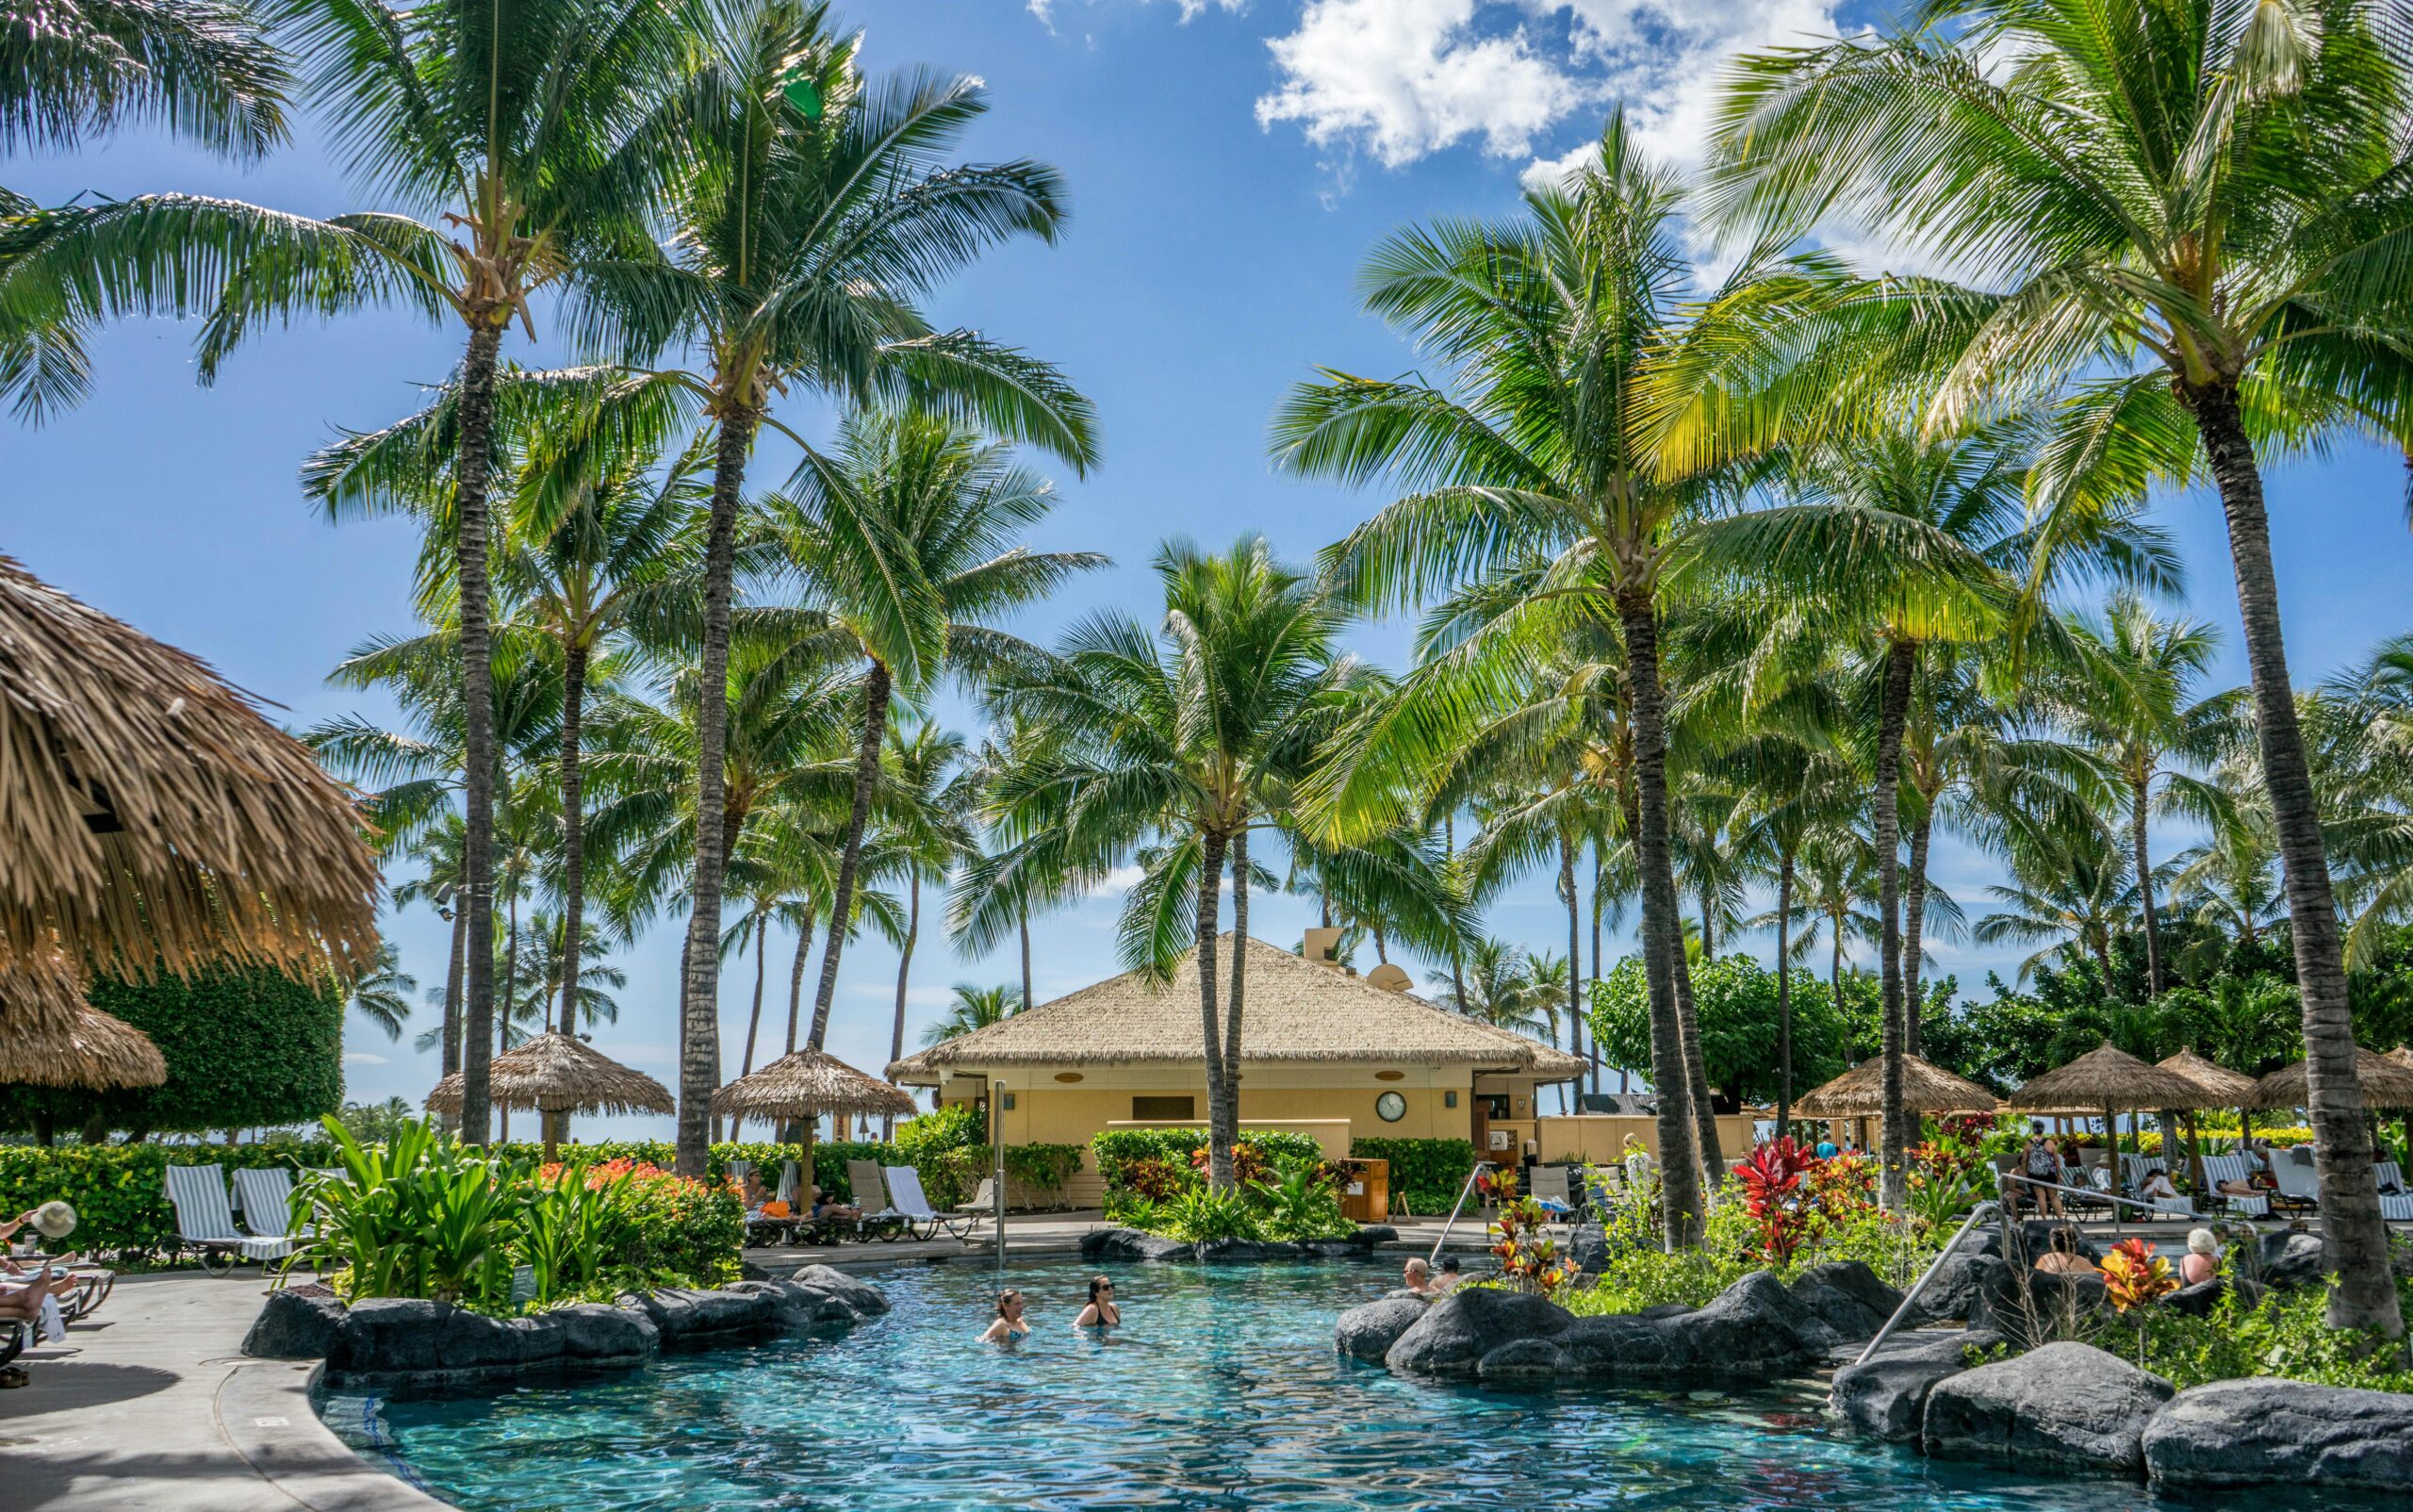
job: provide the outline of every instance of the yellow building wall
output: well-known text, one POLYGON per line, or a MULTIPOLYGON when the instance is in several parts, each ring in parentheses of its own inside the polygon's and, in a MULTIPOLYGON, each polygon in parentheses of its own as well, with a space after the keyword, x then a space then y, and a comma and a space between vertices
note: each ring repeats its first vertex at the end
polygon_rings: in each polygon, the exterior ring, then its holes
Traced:
MULTIPOLYGON (((1609 1164, 1624 1159, 1626 1139, 1633 1136, 1655 1160, 1659 1155, 1656 1120, 1650 1117, 1601 1114, 1549 1115, 1538 1120, 1538 1157, 1547 1161, 1570 1154, 1595 1164, 1609 1164)), ((1730 1162, 1751 1148, 1754 1139, 1753 1119, 1740 1115, 1718 1115, 1715 1120, 1721 1150, 1730 1162)))
MULTIPOLYGON (((1471 1067, 1305 1066, 1255 1067, 1242 1077, 1239 1113, 1243 1123, 1276 1125, 1346 1120, 1351 1138, 1470 1139, 1477 1083, 1471 1067), (1385 1093, 1397 1093, 1406 1105, 1403 1118, 1386 1122, 1375 1109, 1385 1093), (1380 1079, 1383 1070, 1396 1070, 1397 1079, 1380 1079)), ((1134 1098, 1191 1095, 1196 1124, 1204 1124, 1207 1111, 1203 1076, 1186 1076, 1175 1067, 1010 1067, 1000 1074, 1014 1105, 998 1115, 1006 1142, 1084 1144, 1109 1126, 1136 1121, 1134 1098), (1065 1074, 1080 1076, 1078 1083, 1059 1080, 1065 1074)), ((1482 1091, 1508 1095, 1517 1117, 1492 1126, 1511 1129, 1517 1151, 1533 1133, 1534 1088, 1531 1079, 1482 1076, 1482 1091)), ((946 1083, 946 1101, 978 1094, 978 1082, 959 1073, 946 1083)))

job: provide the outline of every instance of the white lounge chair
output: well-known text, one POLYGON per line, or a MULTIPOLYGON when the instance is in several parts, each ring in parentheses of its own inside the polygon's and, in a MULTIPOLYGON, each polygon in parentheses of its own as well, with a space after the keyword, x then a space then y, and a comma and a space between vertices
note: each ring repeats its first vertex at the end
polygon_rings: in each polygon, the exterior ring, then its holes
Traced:
POLYGON ((943 1231, 960 1241, 966 1240, 974 1222, 969 1218, 941 1214, 931 1208, 915 1169, 907 1165, 883 1168, 892 1206, 906 1221, 911 1237, 927 1240, 943 1231))
POLYGON ((2243 1183, 2249 1179, 2251 1165, 2243 1155, 2222 1156, 2206 1156, 2202 1161, 2208 1187, 2207 1203, 2214 1207, 2224 1207, 2229 1213, 2249 1218, 2267 1217, 2272 1210, 2268 1198, 2244 1196, 2221 1192, 2218 1189, 2224 1182, 2243 1183))
POLYGON ((294 1185, 290 1172, 281 1167, 261 1168, 238 1168, 232 1173, 236 1198, 244 1224, 255 1238, 307 1241, 315 1239, 315 1225, 295 1226, 293 1208, 294 1185))
POLYGON ((2376 1164, 2375 1175, 2381 1192, 2379 1200, 2383 1220, 2392 1222, 2413 1222, 2413 1191, 2406 1188, 2400 1167, 2397 1162, 2389 1161, 2376 1164), (2391 1186, 2397 1190, 2392 1195, 2388 1191, 2391 1186))
POLYGON ((177 1256, 189 1249, 201 1255, 205 1270, 215 1275, 227 1275, 242 1258, 265 1262, 285 1257, 296 1248, 291 1240, 242 1235, 236 1226, 222 1167, 212 1165, 166 1167, 166 1192, 177 1217, 177 1256))
POLYGON ((877 1161, 862 1159, 849 1159, 845 1162, 853 1202, 862 1214, 856 1224, 860 1235, 892 1241, 907 1235, 914 1227, 911 1218, 897 1207, 882 1176, 882 1168, 877 1161))
POLYGON ((2273 1151, 2272 1171, 2277 1185, 2277 1198, 2281 1205, 2306 1210, 2317 1208, 2319 1195, 2317 1175, 2310 1149, 2299 1147, 2273 1151))
POLYGON ((970 1233, 995 1218, 995 1187, 993 1177, 983 1177, 978 1183, 972 1197, 953 1210, 957 1216, 968 1221, 967 1241, 970 1233))

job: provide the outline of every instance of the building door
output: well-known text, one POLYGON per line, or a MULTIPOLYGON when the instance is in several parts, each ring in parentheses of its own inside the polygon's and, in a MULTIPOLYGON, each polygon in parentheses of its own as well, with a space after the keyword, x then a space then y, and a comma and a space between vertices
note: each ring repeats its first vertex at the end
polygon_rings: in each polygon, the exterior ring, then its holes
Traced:
POLYGON ((1485 1158, 1487 1147, 1488 1119, 1488 1099, 1479 1094, 1470 1097, 1470 1139, 1479 1159, 1485 1158))

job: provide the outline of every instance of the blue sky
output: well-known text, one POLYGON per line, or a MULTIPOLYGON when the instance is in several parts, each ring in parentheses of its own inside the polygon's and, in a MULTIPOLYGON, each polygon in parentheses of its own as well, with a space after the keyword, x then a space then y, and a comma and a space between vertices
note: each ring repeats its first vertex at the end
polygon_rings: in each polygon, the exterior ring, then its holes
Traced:
MULTIPOLYGON (((996 253, 936 302, 940 322, 976 325, 1056 361, 1099 403, 1105 461, 1084 480, 1058 470, 1063 501, 1040 543, 1108 551, 1117 567, 1078 583, 1019 628, 1043 640, 1076 615, 1108 604, 1148 609, 1147 558, 1167 534, 1217 544, 1256 531, 1300 560, 1342 534, 1380 500, 1275 477, 1264 462, 1265 420, 1285 388, 1319 364, 1386 375, 1414 365, 1404 346, 1354 307, 1352 279, 1368 247, 1402 221, 1511 209, 1521 176, 1583 146, 1620 99, 1653 149, 1681 162, 1698 153, 1708 82, 1726 53, 1858 25, 1864 13, 1799 0, 842 0, 840 10, 866 27, 870 68, 925 64, 980 75, 995 102, 967 148, 976 159, 1035 156, 1064 170, 1075 215, 1061 244, 996 253)), ((37 432, 0 420, 0 551, 147 632, 201 654, 300 726, 338 712, 388 710, 322 682, 342 652, 370 633, 408 630, 412 533, 399 521, 332 527, 310 514, 294 480, 300 459, 343 428, 370 428, 405 413, 458 359, 459 337, 394 313, 265 333, 206 390, 194 385, 187 332, 168 323, 127 324, 101 336, 93 402, 37 432)), ((2290 654, 2300 681, 2315 680, 2405 624, 2408 552, 2399 461, 2353 446, 2330 458, 2274 468, 2270 488, 2290 654)), ((0 161, 0 181, 44 201, 173 189, 236 196, 313 214, 362 207, 305 119, 293 147, 247 171, 139 133, 64 157, 0 161)), ((668 1078, 673 1071, 676 921, 626 951, 620 1023, 598 1028, 598 1047, 668 1078)), ((2243 681, 2224 542, 2215 503, 2192 494, 2158 502, 2190 566, 2189 609, 2228 632, 2223 680, 2243 681)), ((868 940, 847 951, 830 1047, 866 1069, 884 1061, 896 958, 868 940)), ((1036 978, 1042 998, 1112 973, 1112 899, 1101 897, 1037 924, 1036 978)), ((352 1096, 423 1095, 434 1064, 357 1024, 350 1031, 352 1096)), ((1010 980, 1012 961, 960 961, 926 931, 913 979, 910 1044, 956 979, 1010 980)), ((1564 937, 1554 900, 1538 879, 1494 911, 1494 932, 1545 948, 1564 937)), ((446 932, 417 910, 388 921, 408 968, 440 985, 446 932)), ((1994 866, 1944 843, 1935 872, 1976 914, 1994 866)), ((734 1074, 751 971, 732 964, 724 988, 724 1059, 734 1074)), ((1311 911, 1305 900, 1265 899, 1255 911, 1259 933, 1289 945, 1311 911)), ((1934 955, 1971 990, 2011 956, 1942 944, 1934 955)), ((1366 653, 1396 664, 1404 632, 1385 624, 1357 636, 1366 653)), ((807 436, 827 433, 827 410, 796 402, 784 418, 807 436)), ((506 356, 547 363, 572 353, 514 336, 506 356)), ((791 459, 773 439, 761 451, 757 477, 782 476, 791 459)), ((772 941, 774 1004, 789 942, 772 941)))

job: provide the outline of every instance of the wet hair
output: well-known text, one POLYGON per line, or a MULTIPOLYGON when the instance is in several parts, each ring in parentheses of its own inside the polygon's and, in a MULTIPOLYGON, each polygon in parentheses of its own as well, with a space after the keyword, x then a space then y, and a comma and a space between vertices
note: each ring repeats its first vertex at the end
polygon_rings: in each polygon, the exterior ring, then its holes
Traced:
POLYGON ((1421 1257, 1413 1257, 1405 1263, 1404 1270, 1414 1274, 1430 1274, 1430 1264, 1421 1257))
POLYGON ((1088 1284, 1088 1303, 1092 1306, 1099 1305, 1101 1290, 1109 1290, 1114 1287, 1110 1278, 1101 1274, 1092 1277, 1088 1284))
POLYGON ((1017 1289, 1007 1289, 998 1292, 995 1303, 996 1316, 1003 1320, 1007 1315, 1007 1305, 1010 1302, 1020 1301, 1023 1295, 1017 1289))
POLYGON ((2067 1225, 2058 1225, 2050 1231, 2049 1241, 2050 1247, 2055 1253, 2076 1254, 2077 1237, 2075 1229, 2067 1225))
POLYGON ((1443 1274, 1458 1274, 1461 1268, 1461 1262, 1457 1257, 1448 1257, 1441 1261, 1440 1269, 1443 1274))

